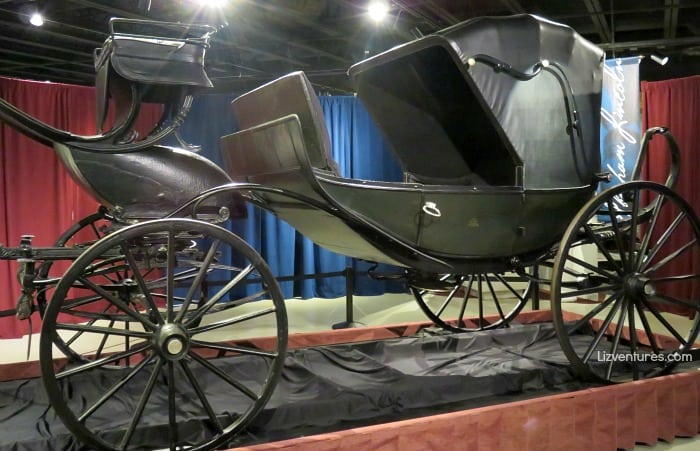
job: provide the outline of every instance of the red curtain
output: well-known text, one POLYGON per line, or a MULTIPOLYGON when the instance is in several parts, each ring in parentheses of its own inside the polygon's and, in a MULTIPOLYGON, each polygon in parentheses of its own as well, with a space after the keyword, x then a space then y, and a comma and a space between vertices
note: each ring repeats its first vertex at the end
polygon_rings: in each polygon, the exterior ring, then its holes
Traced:
MULTIPOLYGON (((51 148, 38 144, 0 122, 0 244, 16 247, 22 234, 35 235, 33 242, 35 246, 51 246, 59 235, 80 219, 96 211, 98 206, 94 199, 74 183, 51 148)), ((53 126, 78 134, 93 135, 96 129, 94 88, 5 78, 0 78, 0 97, 33 116, 53 126)), ((0 261, 0 311, 13 309, 20 293, 16 277, 17 263, 13 261, 0 261)), ((0 318, 0 338, 18 337, 28 332, 27 325, 11 316, 0 318)), ((148 105, 142 109, 139 121, 141 131, 156 123, 160 115, 160 109, 152 105, 148 105)), ((33 317, 34 332, 38 331, 39 318, 36 313, 33 317)))
MULTIPOLYGON (((700 190, 697 185, 700 178, 700 127, 698 121, 700 114, 700 76, 653 82, 642 82, 643 124, 646 128, 658 126, 668 127, 677 142, 681 152, 681 169, 675 191, 691 204, 696 213, 700 213, 700 190)), ((663 138, 656 138, 651 143, 644 173, 647 179, 663 183, 667 177, 670 160, 663 138)), ((667 272, 677 275, 681 274, 700 273, 700 256, 696 251, 685 253, 668 265, 667 272)), ((678 286, 673 295, 681 299, 694 300, 700 299, 700 281, 696 280, 692 283, 678 286)), ((693 235, 690 227, 686 227, 669 245, 678 248, 692 239, 693 235)), ((670 225, 673 218, 667 216, 660 225, 657 229, 663 230, 670 225)), ((679 313, 694 313, 681 309, 671 309, 679 313)))

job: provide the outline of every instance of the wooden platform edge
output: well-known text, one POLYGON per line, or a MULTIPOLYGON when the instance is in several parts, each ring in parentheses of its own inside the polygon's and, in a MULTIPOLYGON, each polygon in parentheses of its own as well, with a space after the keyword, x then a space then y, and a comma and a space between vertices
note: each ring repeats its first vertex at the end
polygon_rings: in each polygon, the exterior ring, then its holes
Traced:
POLYGON ((652 445, 660 440, 671 441, 676 437, 692 437, 700 432, 700 371, 695 370, 642 381, 637 381, 460 411, 345 430, 323 434, 236 448, 239 451, 298 451, 311 449, 318 451, 397 450, 483 451, 502 450, 630 450, 638 443, 652 445))

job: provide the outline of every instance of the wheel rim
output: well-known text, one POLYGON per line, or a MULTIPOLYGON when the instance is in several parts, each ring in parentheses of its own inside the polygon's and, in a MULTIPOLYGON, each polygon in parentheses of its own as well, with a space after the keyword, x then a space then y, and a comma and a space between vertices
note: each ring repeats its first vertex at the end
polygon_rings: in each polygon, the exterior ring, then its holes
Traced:
POLYGON ((436 282, 445 288, 429 289, 411 286, 411 290, 419 306, 430 320, 444 329, 457 332, 467 332, 492 329, 507 326, 511 320, 517 316, 531 296, 535 285, 527 278, 516 275, 507 276, 495 273, 479 273, 464 275, 447 275, 435 276, 436 282))
MULTIPOLYGON (((54 244, 55 247, 76 247, 80 246, 86 248, 104 236, 109 226, 109 221, 106 217, 104 211, 99 211, 86 217, 74 224, 59 237, 54 244)), ((49 260, 42 263, 37 271, 37 277, 40 281, 50 278, 51 269, 54 268, 55 277, 61 277, 66 268, 62 266, 58 268, 54 261, 49 260)), ((37 306, 42 317, 46 309, 47 301, 52 295, 50 287, 37 292, 37 306)))
POLYGON ((242 240, 225 229, 203 222, 183 219, 166 219, 137 224, 105 237, 80 256, 62 278, 44 316, 40 347, 41 376, 52 406, 76 438, 97 449, 210 449, 223 444, 249 423, 264 407, 280 377, 287 341, 286 310, 276 281, 262 258, 242 240), (259 326, 268 330, 271 321, 278 335, 250 342, 259 326), (210 383, 223 384, 227 389, 211 393, 207 390, 210 383), (75 391, 86 385, 95 385, 76 400, 75 391))
POLYGON ((615 382, 652 377, 669 372, 693 345, 700 326, 698 290, 700 282, 700 224, 691 207, 678 195, 663 185, 640 181, 619 185, 604 192, 587 203, 576 216, 565 233, 553 265, 552 292, 553 319, 562 348, 576 372, 585 377, 608 382, 615 382), (669 310, 680 310, 695 314, 692 320, 670 315, 669 310), (592 264, 590 254, 596 259, 592 264))

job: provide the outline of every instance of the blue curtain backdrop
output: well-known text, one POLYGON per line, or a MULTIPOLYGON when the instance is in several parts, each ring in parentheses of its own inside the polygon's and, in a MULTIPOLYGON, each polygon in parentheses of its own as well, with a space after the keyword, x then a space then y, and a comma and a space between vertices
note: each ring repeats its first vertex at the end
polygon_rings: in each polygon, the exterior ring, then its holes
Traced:
MULTIPOLYGON (((249 204, 247 219, 236 219, 229 222, 231 230, 243 238, 261 254, 276 275, 283 276, 332 272, 341 271, 350 266, 358 272, 355 281, 355 295, 374 295, 386 292, 403 292, 407 290, 403 283, 395 281, 375 281, 365 274, 370 264, 340 255, 321 248, 297 232, 291 226, 272 215, 249 204)), ((331 139, 333 155, 343 176, 358 179, 393 181, 402 181, 402 171, 358 98, 350 96, 321 96, 320 100, 331 139)), ((234 96, 228 95, 201 95, 196 98, 188 117, 181 130, 181 135, 186 141, 202 146, 201 154, 222 166, 218 146, 218 137, 238 130, 229 105, 234 96)), ((343 276, 280 283, 285 297, 320 297, 333 298, 345 295, 345 281, 343 276)), ((380 265, 377 271, 396 272, 396 268, 380 265)))

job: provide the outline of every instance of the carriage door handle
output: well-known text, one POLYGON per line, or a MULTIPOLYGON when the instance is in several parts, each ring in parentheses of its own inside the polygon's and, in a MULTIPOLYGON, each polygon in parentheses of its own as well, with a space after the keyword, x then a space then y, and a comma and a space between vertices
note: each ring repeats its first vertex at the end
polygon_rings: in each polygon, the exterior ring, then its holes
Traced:
POLYGON ((422 208, 422 209, 425 213, 435 217, 440 217, 441 213, 437 206, 435 202, 425 202, 425 203, 422 208))

